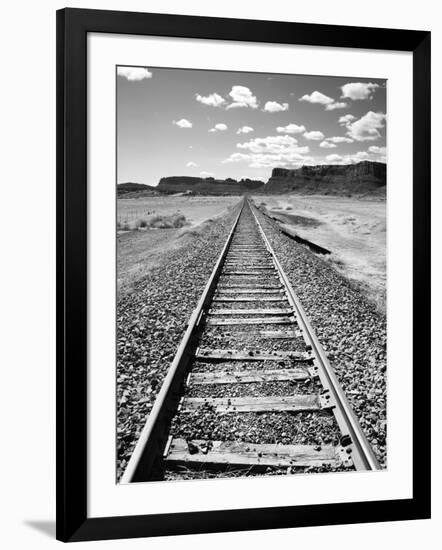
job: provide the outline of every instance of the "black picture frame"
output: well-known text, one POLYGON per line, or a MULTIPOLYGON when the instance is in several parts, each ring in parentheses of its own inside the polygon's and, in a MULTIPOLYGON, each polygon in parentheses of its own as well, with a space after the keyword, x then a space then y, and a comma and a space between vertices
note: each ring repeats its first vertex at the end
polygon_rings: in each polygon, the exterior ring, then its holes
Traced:
POLYGON ((62 541, 76 541, 293 527, 418 519, 430 518, 430 32, 279 22, 78 9, 64 9, 57 12, 57 539, 62 541), (91 32, 227 40, 334 47, 405 51, 413 53, 413 446, 413 499, 347 503, 114 517, 87 518, 87 172, 87 34, 91 32))

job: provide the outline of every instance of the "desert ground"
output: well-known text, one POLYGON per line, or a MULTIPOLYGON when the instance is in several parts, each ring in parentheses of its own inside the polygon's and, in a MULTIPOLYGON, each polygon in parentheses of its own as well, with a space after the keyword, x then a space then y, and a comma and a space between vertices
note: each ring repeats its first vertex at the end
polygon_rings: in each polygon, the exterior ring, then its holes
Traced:
POLYGON ((337 270, 351 281, 375 304, 379 311, 385 313, 386 301, 386 201, 381 199, 360 199, 344 197, 301 195, 263 195, 253 197, 256 205, 263 204, 268 212, 284 217, 284 224, 294 230, 300 237, 313 242, 331 251, 330 256, 323 256, 324 259, 331 262, 337 270))
POLYGON ((167 259, 167 253, 180 248, 196 237, 218 218, 223 217, 238 203, 241 197, 237 196, 168 196, 143 197, 136 199, 118 199, 117 210, 117 267, 118 289, 120 293, 131 289, 134 283, 146 274, 153 267, 158 266, 167 259))
MULTIPOLYGON (((331 263, 340 273, 346 277, 374 303, 380 312, 385 312, 386 302, 386 201, 381 199, 360 199, 345 197, 288 194, 284 195, 257 195, 253 197, 255 204, 264 206, 269 214, 283 216, 283 225, 292 229, 302 238, 309 240, 331 251, 331 255, 322 257, 331 263)), ((168 252, 178 249, 207 228, 216 218, 225 216, 241 198, 237 196, 154 196, 135 199, 118 198, 117 213, 118 255, 118 284, 120 292, 130 289, 135 281, 142 277, 153 267, 161 264, 168 252)))

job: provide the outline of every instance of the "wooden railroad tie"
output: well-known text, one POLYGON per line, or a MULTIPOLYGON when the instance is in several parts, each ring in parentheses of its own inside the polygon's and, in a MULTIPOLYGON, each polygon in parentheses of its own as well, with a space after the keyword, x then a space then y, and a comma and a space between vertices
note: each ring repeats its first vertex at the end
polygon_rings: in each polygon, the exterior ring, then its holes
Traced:
POLYGON ((246 302, 287 302, 287 299, 283 297, 269 297, 267 296, 258 298, 250 297, 231 297, 225 296, 215 295, 214 302, 239 302, 237 303, 246 302))
POLYGON ((268 309, 210 309, 208 313, 211 315, 288 315, 293 314, 293 308, 270 308, 268 309))
POLYGON ((189 375, 188 382, 189 385, 238 384, 258 382, 291 381, 301 381, 311 378, 314 373, 311 369, 302 367, 294 368, 267 370, 222 370, 214 372, 202 373, 192 373, 189 375))
POLYGON ((268 353, 250 350, 251 351, 241 351, 216 349, 198 348, 195 357, 197 360, 208 361, 281 361, 285 360, 302 361, 311 361, 313 358, 309 352, 283 351, 268 353))
POLYGON ((233 318, 229 319, 221 318, 210 318, 206 319, 206 324, 209 326, 224 326, 247 325, 266 325, 270 324, 287 325, 294 324, 294 318, 290 317, 276 316, 266 316, 268 317, 245 318, 233 318))
POLYGON ((195 440, 188 441, 178 438, 172 438, 165 459, 167 463, 202 464, 212 465, 283 467, 316 467, 324 465, 335 467, 352 465, 351 458, 342 454, 341 449, 332 445, 294 445, 272 444, 256 444, 234 441, 217 441, 195 440))
POLYGON ((185 397, 182 401, 180 410, 184 413, 196 411, 210 410, 216 413, 244 413, 253 412, 257 413, 272 412, 294 412, 317 411, 331 407, 330 400, 328 406, 317 394, 297 394, 289 396, 250 397, 214 398, 185 397))
POLYGON ((279 295, 283 294, 282 288, 271 288, 273 289, 265 288, 266 289, 261 288, 257 289, 257 288, 247 288, 242 287, 238 288, 228 287, 224 287, 222 288, 218 288, 216 296, 220 296, 223 294, 279 294, 279 295))

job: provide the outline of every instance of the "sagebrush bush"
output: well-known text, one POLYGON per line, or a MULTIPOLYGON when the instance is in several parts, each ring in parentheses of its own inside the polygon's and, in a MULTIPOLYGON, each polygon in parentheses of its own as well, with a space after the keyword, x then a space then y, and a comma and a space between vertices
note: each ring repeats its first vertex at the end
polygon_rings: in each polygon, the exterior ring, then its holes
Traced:
POLYGON ((153 228, 161 229, 170 228, 179 228, 184 226, 188 223, 184 215, 179 213, 177 213, 170 215, 157 215, 149 220, 149 226, 153 228))
POLYGON ((139 219, 141 220, 138 220, 136 225, 138 229, 139 228, 147 228, 148 226, 147 220, 143 219, 139 219))

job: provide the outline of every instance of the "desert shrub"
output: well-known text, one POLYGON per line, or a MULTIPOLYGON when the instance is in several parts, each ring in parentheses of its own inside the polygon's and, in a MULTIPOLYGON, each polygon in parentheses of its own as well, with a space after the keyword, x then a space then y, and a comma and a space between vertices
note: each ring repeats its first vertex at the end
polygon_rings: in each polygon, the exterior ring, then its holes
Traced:
POLYGON ((175 228, 179 228, 184 226, 187 222, 185 216, 182 214, 180 214, 176 216, 173 221, 173 225, 175 228))
POLYGON ((214 219, 210 218, 196 226, 193 226, 189 224, 185 224, 190 226, 179 233, 178 237, 179 239, 186 238, 196 238, 200 236, 206 232, 214 223, 216 223, 214 219))
POLYGON ((184 215, 180 213, 176 213, 171 215, 157 215, 153 217, 149 220, 149 226, 152 228, 162 229, 171 228, 180 228, 184 226, 188 223, 184 215))
POLYGON ((137 221, 136 226, 138 228, 147 228, 148 224, 146 220, 145 219, 141 219, 137 221))

